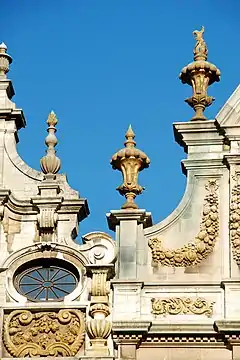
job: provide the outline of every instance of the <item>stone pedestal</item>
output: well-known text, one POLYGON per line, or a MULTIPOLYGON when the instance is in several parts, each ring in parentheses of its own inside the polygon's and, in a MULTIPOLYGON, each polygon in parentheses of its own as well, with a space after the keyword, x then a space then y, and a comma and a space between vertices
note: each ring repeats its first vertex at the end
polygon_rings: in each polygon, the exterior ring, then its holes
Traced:
POLYGON ((109 228, 116 232, 116 240, 119 254, 118 258, 116 274, 118 279, 132 280, 137 279, 141 266, 147 265, 147 244, 144 238, 143 229, 152 225, 151 213, 147 212, 143 209, 137 209, 135 210, 114 210, 107 214, 109 228))

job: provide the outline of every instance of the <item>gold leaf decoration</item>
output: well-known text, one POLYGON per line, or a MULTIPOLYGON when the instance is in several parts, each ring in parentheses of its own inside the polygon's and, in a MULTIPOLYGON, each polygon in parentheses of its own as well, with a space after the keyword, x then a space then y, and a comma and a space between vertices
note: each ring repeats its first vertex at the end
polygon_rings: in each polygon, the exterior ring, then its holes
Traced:
POLYGON ((237 173, 233 176, 233 180, 236 182, 232 189, 231 197, 230 214, 230 233, 231 241, 232 245, 233 257, 239 267, 240 265, 240 180, 240 173, 235 172, 237 173))
POLYGON ((187 314, 202 315, 206 315, 207 317, 211 317, 213 312, 213 308, 214 302, 209 302, 204 299, 199 297, 192 299, 187 297, 181 298, 177 297, 175 298, 155 299, 154 297, 152 300, 152 314, 157 315, 164 315, 162 316, 171 315, 187 314))
POLYGON ((70 309, 64 309, 57 312, 34 312, 27 310, 16 310, 10 313, 5 319, 3 337, 4 344, 7 350, 13 357, 18 357, 54 356, 52 357, 63 356, 74 356, 81 347, 84 341, 85 331, 85 326, 84 315, 80 310, 70 309))
POLYGON ((165 266, 180 267, 185 267, 194 266, 198 264, 212 252, 218 236, 219 232, 218 198, 217 194, 218 186, 215 180, 210 180, 205 187, 207 191, 204 202, 202 218, 200 226, 200 230, 193 242, 189 243, 178 249, 167 249, 162 246, 162 241, 158 238, 149 239, 149 245, 152 252, 152 259, 154 264, 160 264, 165 266))

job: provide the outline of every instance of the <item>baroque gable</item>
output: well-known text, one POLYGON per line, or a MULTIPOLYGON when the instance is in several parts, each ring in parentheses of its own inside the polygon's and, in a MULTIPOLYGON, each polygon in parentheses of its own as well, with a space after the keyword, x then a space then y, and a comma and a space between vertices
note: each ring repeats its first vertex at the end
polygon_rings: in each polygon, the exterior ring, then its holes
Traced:
POLYGON ((240 326, 238 319, 240 287, 240 136, 239 128, 240 98, 240 86, 236 89, 213 120, 207 118, 204 111, 215 99, 208 94, 211 84, 220 81, 220 70, 208 60, 208 51, 203 29, 193 31, 195 42, 193 61, 183 68, 179 76, 180 80, 191 87, 192 95, 184 101, 194 110, 191 120, 173 123, 175 140, 185 151, 186 157, 182 162, 183 173, 188 177, 184 195, 179 205, 169 216, 158 223, 153 224, 151 213, 145 209, 139 209, 137 198, 145 189, 138 181, 139 173, 150 166, 150 160, 146 153, 137 147, 134 130, 130 125, 126 133, 124 146, 113 155, 110 163, 113 169, 121 172, 123 180, 116 190, 125 198, 121 209, 110 210, 107 216, 109 229, 115 232, 115 238, 101 231, 94 231, 81 236, 82 244, 77 242, 81 223, 89 214, 88 201, 69 185, 65 175, 61 174, 61 160, 56 153, 58 140, 56 133, 58 121, 57 115, 53 111, 47 116, 46 154, 40 160, 41 172, 31 168, 17 154, 18 130, 26 126, 23 109, 18 109, 13 101, 14 91, 12 83, 7 76, 12 60, 4 43, 0 44, 0 153, 1 157, 0 168, 0 305, 1 309, 0 324, 1 339, 0 354, 1 359, 18 358, 56 358, 114 360, 140 360, 146 358, 172 360, 186 358, 186 353, 198 359, 203 358, 238 359, 240 326))

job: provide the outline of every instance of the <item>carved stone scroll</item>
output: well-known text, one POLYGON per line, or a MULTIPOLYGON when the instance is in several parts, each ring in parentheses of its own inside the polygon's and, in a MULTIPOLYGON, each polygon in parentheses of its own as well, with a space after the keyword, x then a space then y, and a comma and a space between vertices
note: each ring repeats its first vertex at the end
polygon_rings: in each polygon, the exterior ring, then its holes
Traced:
POLYGON ((235 180, 235 185, 233 186, 231 195, 230 216, 230 234, 232 246, 233 256, 233 258, 236 262, 239 267, 240 265, 240 172, 236 172, 234 176, 233 177, 234 182, 235 180))
POLYGON ((216 180, 210 180, 205 187, 207 191, 204 202, 202 218, 200 226, 200 230, 193 242, 189 243, 178 249, 168 249, 163 247, 160 238, 154 238, 149 240, 149 245, 152 252, 152 259, 154 264, 160 264, 165 266, 182 267, 187 267, 197 265, 213 251, 219 232, 219 222, 218 201, 218 197, 217 193, 218 187, 216 180))
POLYGON ((157 315, 165 315, 163 316, 170 315, 188 314, 201 315, 206 315, 207 317, 211 317, 213 312, 213 308, 214 302, 209 302, 203 298, 198 297, 193 299, 187 297, 181 298, 177 297, 175 298, 155 299, 154 297, 152 300, 152 314, 157 315))
POLYGON ((10 313, 5 319, 3 337, 4 344, 8 352, 15 357, 22 357, 51 356, 55 357, 60 356, 75 356, 84 343, 85 327, 84 315, 80 310, 70 309, 64 309, 57 312, 48 312, 44 311, 40 312, 34 312, 27 310, 17 310, 10 313))

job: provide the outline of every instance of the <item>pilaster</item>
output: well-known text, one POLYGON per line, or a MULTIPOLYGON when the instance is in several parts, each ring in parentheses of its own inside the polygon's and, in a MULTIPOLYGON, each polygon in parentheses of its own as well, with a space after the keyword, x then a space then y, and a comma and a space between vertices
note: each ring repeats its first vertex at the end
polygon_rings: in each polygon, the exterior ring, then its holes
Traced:
POLYGON ((114 210, 107 214, 109 228, 116 232, 116 240, 119 254, 117 264, 117 270, 116 274, 118 279, 125 280, 130 280, 137 279, 140 268, 142 266, 146 263, 147 259, 145 259, 147 246, 144 236, 143 229, 152 225, 151 213, 147 212, 143 209, 130 209, 126 210, 114 210))
POLYGON ((90 347, 86 351, 87 355, 91 357, 108 357, 110 354, 108 340, 112 328, 112 324, 108 317, 110 315, 109 298, 109 291, 108 280, 112 277, 113 273, 113 265, 109 264, 110 265, 89 265, 87 268, 89 274, 92 278, 91 289, 91 301, 89 311, 90 319, 86 322, 87 333, 90 339, 90 347))

